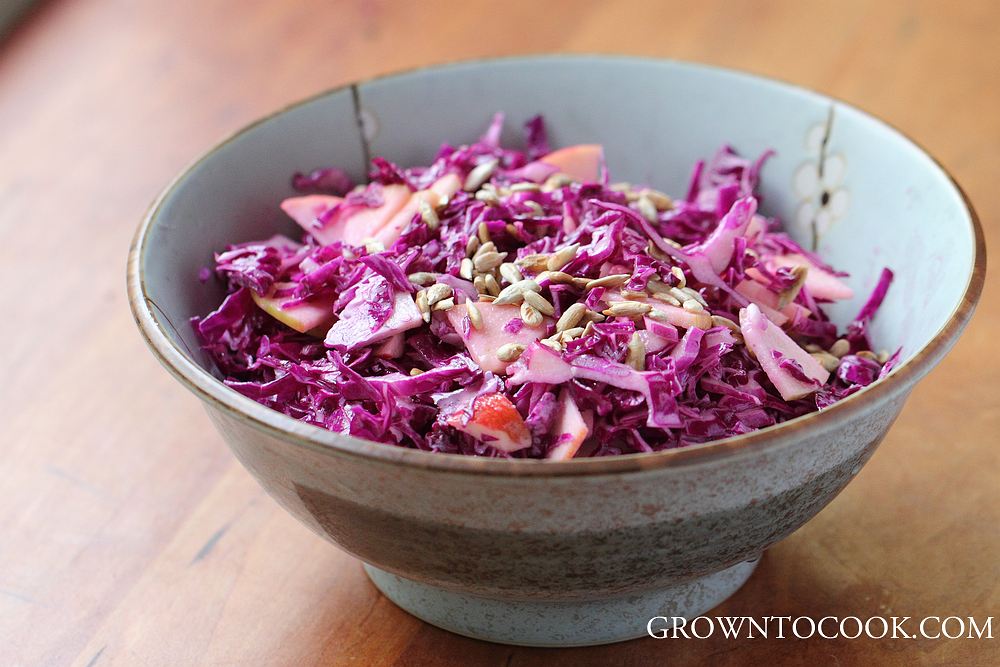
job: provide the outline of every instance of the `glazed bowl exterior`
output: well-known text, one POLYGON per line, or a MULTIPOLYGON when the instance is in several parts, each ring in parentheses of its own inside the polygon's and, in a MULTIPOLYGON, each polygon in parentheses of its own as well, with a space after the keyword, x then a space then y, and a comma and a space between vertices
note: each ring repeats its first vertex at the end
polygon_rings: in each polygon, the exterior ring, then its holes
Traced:
POLYGON ((465 634, 514 643, 554 645, 597 643, 642 635, 651 614, 697 615, 722 600, 742 583, 763 551, 812 518, 858 473, 899 413, 910 390, 945 354, 969 319, 983 282, 985 258, 981 229, 964 195, 935 161, 895 130, 856 109, 817 94, 761 78, 684 63, 598 56, 522 58, 461 64, 415 71, 336 89, 269 117, 210 150, 167 188, 139 229, 129 260, 129 297, 140 329, 159 361, 206 404, 209 414, 239 460, 280 504, 310 528, 367 563, 374 581, 395 601, 423 618, 465 634), (536 112, 546 115, 553 145, 603 142, 614 179, 649 184, 668 192, 685 192, 690 166, 728 142, 746 156, 775 149, 762 174, 763 211, 783 218, 790 234, 850 274, 857 297, 830 309, 832 319, 844 325, 868 295, 884 265, 897 276, 871 332, 878 348, 903 349, 903 362, 889 377, 827 410, 749 435, 661 453, 562 462, 510 461, 432 454, 357 440, 296 422, 224 387, 198 349, 188 319, 209 312, 222 299, 221 285, 201 285, 195 277, 223 245, 291 230, 276 204, 290 192, 289 174, 324 165, 339 165, 363 180, 367 158, 378 154, 405 165, 427 163, 441 143, 474 140, 496 110, 507 113, 506 138, 516 145, 519 126, 536 112))

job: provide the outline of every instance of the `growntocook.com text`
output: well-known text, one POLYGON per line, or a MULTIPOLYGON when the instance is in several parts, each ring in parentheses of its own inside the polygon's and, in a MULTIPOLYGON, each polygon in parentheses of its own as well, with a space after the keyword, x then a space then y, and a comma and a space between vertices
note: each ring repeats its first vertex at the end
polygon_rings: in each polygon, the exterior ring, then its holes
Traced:
POLYGON ((983 618, 951 616, 930 616, 915 620, 909 616, 871 617, 864 619, 853 616, 842 617, 828 616, 821 618, 781 616, 748 617, 728 616, 699 616, 689 621, 682 617, 657 616, 650 619, 646 627, 648 635, 656 639, 706 639, 720 635, 729 639, 744 638, 748 639, 789 638, 856 639, 862 637, 876 639, 993 639, 993 616, 983 618))

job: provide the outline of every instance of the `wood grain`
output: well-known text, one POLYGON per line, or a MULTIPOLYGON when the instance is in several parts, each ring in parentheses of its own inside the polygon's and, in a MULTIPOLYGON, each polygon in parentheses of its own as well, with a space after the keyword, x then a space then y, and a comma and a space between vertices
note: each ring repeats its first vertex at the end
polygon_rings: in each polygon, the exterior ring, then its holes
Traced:
MULTIPOLYGON (((664 664, 998 664, 1000 640, 884 641, 644 640, 595 649, 531 650, 485 644, 439 631, 399 611, 369 584, 356 561, 314 536, 273 504, 231 457, 196 401, 155 364, 133 327, 124 294, 124 261, 130 236, 145 207, 173 174, 214 140, 282 104, 349 80, 406 67, 463 58, 546 51, 623 52, 698 60, 772 75, 829 93, 883 116, 917 139, 951 168, 981 212, 990 246, 996 248, 1000 211, 995 182, 1000 169, 1000 5, 992 2, 650 2, 302 2, 79 0, 43 3, 0 48, 0 308, 5 315, 0 392, 0 665, 494 664, 503 665, 664 664)), ((993 347, 1000 307, 995 281, 988 280, 980 311, 955 351, 919 387, 874 459, 842 495, 806 527, 768 553, 756 575, 718 613, 756 615, 996 615, 1000 606, 1000 360, 993 347)))

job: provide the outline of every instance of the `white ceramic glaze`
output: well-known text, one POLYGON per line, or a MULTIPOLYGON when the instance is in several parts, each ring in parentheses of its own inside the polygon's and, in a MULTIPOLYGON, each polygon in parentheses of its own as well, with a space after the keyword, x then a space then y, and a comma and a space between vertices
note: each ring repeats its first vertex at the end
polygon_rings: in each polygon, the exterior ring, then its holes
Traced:
POLYGON ((420 70, 339 89, 264 120, 207 153, 167 189, 139 230, 129 263, 129 297, 142 333, 161 362, 201 399, 235 454, 276 500, 304 523, 369 564, 372 577, 388 596, 417 615, 455 631, 497 641, 538 645, 574 645, 615 641, 641 635, 651 610, 698 614, 736 589, 750 572, 746 564, 816 514, 857 474, 897 415, 913 385, 939 361, 967 323, 983 283, 985 260, 981 231, 966 200, 947 174, 920 149, 885 124, 848 106, 802 89, 746 75, 677 62, 582 56, 489 61, 420 70), (220 287, 199 285, 195 275, 226 242, 251 240, 288 227, 276 205, 289 191, 290 172, 333 164, 361 176, 366 152, 407 164, 426 163, 441 142, 471 141, 497 109, 508 113, 507 137, 515 143, 519 124, 536 113, 546 114, 554 144, 602 141, 614 178, 647 183, 668 192, 683 192, 692 164, 728 141, 745 155, 776 149, 763 174, 764 211, 795 222, 788 231, 850 272, 857 297, 832 311, 842 324, 855 312, 886 264, 898 275, 873 329, 877 347, 903 346, 905 362, 885 380, 822 412, 738 438, 660 453, 563 462, 503 461, 427 453, 357 440, 297 422, 230 391, 204 369, 186 322, 221 299, 220 287), (835 214, 806 220, 795 215, 810 198, 822 207, 821 189, 803 189, 803 168, 822 172, 832 158, 824 183, 839 197, 835 214), (574 624, 575 615, 608 622, 574 624))

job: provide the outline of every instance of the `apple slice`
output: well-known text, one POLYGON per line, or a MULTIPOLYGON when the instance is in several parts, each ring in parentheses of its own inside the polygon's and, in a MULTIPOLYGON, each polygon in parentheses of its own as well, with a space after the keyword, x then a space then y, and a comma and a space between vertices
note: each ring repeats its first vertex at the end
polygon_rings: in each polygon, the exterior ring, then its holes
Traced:
POLYGON ((589 429, 575 402, 567 391, 563 391, 560 397, 554 432, 558 434, 556 440, 556 445, 546 454, 546 458, 553 460, 568 460, 573 458, 589 434, 589 429))
POLYGON ((334 321, 333 306, 333 297, 315 299, 284 308, 282 307, 296 298, 290 295, 278 297, 273 296, 276 290, 294 287, 295 283, 276 283, 266 296, 260 296, 250 290, 251 296, 258 307, 273 318, 301 333, 305 333, 318 327, 327 326, 334 321))
POLYGON ((552 166, 576 181, 585 182, 597 182, 601 176, 601 170, 604 160, 603 146, 597 144, 580 144, 553 151, 538 160, 552 166))
POLYGON ((767 263, 776 267, 789 267, 802 266, 808 269, 805 280, 805 287, 813 297, 833 301, 849 299, 853 297, 854 293, 852 289, 844 283, 836 276, 824 269, 817 266, 802 254, 787 254, 785 255, 776 255, 767 259, 767 263))
POLYGON ((374 355, 381 359, 395 359, 401 356, 404 350, 404 333, 398 333, 383 341, 374 351, 374 355))
POLYGON ((807 308, 795 303, 790 303, 778 311, 779 295, 771 290, 765 285, 755 280, 744 280, 735 286, 736 291, 757 305, 767 316, 773 322, 780 327, 790 320, 794 320, 798 314, 808 318, 811 314, 807 308))
POLYGON ((341 197, 325 195, 306 195, 287 198, 282 201, 280 206, 286 214, 321 243, 326 245, 342 239, 340 225, 333 225, 331 221, 321 227, 317 219, 327 211, 343 201, 341 197))
POLYGON ((397 290, 386 289, 386 279, 380 276, 372 276, 362 282, 354 297, 341 311, 338 319, 328 331, 324 343, 330 347, 342 347, 348 350, 385 340, 405 331, 420 326, 423 322, 421 315, 409 293, 397 290), (372 300, 387 291, 393 293, 393 309, 387 320, 379 325, 370 313, 372 300))
POLYGON ((740 327, 746 344, 755 355, 762 368, 786 402, 802 398, 813 392, 828 380, 830 373, 815 359, 786 334, 783 330, 768 319, 755 304, 752 303, 740 311, 740 327), (775 352, 798 363, 807 377, 816 381, 815 383, 802 381, 787 370, 780 367, 779 362, 775 357, 775 352))
POLYGON ((467 316, 467 304, 459 304, 447 311, 447 316, 454 329, 463 337, 463 341, 471 357, 484 370, 499 374, 506 371, 511 362, 503 362, 496 357, 496 351, 502 346, 509 343, 519 343, 526 346, 545 335, 548 317, 539 326, 531 327, 522 322, 518 329, 512 321, 520 318, 519 306, 513 305, 496 305, 485 302, 478 302, 474 305, 478 310, 482 319, 482 328, 478 329, 463 321, 467 316), (467 328, 468 334, 463 333, 467 328))
POLYGON ((389 223, 406 204, 411 196, 411 190, 406 185, 400 184, 382 185, 382 194, 383 202, 381 206, 374 208, 356 208, 347 211, 342 219, 343 229, 343 240, 347 243, 353 245, 362 245, 370 239, 374 239, 382 228, 389 223))
POLYGON ((484 443, 506 452, 513 452, 531 446, 531 436, 530 431, 515 407, 502 393, 491 393, 479 396, 474 400, 471 409, 471 413, 466 420, 464 414, 456 414, 448 419, 448 424, 459 430, 468 434, 484 443))

